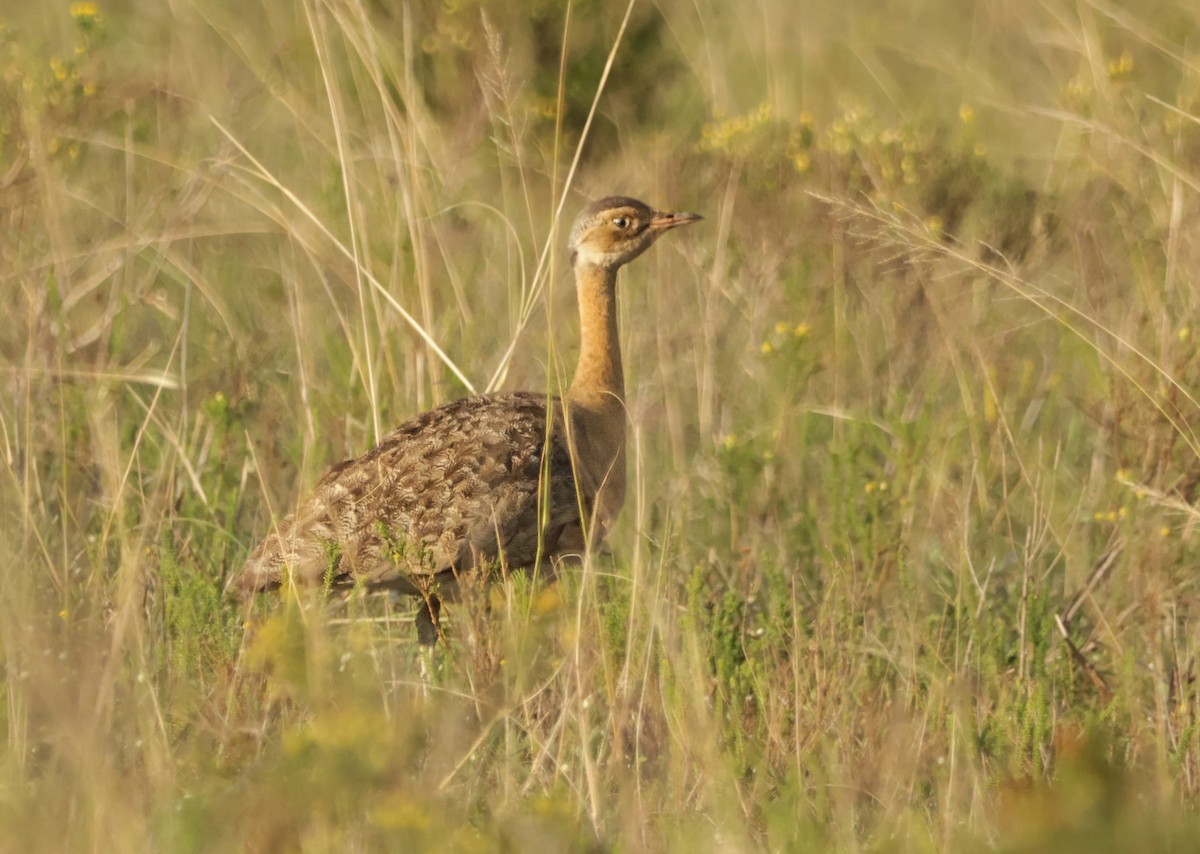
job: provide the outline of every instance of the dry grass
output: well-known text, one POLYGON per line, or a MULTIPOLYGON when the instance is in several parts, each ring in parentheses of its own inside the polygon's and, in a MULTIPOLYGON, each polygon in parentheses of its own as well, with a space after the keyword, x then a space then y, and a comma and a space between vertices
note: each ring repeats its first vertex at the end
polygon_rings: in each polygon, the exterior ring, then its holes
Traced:
POLYGON ((1006 3, 785 3, 371 4, 339 0, 253 5, 211 1, 132 3, 0 9, 0 276, 9 313, 0 327, 0 722, 0 828, 20 850, 595 850, 1164 850, 1193 838, 1200 777, 1195 670, 1198 316, 1200 158, 1200 14, 1181 0, 1122 7, 1058 0, 1019 10, 1006 3), (364 451, 391 423, 473 388, 558 388, 568 377, 576 337, 559 227, 585 200, 615 191, 702 212, 707 221, 627 270, 621 290, 632 420, 631 495, 611 549, 553 588, 509 578, 458 609, 430 696, 418 690, 408 603, 356 599, 336 606, 264 598, 250 632, 218 591, 250 545, 333 461, 364 451))

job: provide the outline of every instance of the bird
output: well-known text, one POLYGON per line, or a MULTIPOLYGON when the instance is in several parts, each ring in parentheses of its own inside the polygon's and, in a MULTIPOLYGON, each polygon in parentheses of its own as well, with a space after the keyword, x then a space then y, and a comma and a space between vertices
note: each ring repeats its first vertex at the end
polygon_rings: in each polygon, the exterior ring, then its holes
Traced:
POLYGON ((241 599, 288 584, 384 589, 419 597, 415 620, 419 646, 432 649, 440 638, 441 601, 457 599, 460 581, 470 574, 557 567, 563 559, 579 556, 602 542, 621 510, 626 488, 626 413, 623 369, 617 319, 617 273, 670 230, 702 220, 698 213, 659 211, 631 197, 608 196, 585 206, 574 221, 567 244, 578 296, 581 347, 571 383, 561 397, 522 391, 476 395, 452 401, 417 416, 391 431, 368 453, 331 467, 301 504, 260 541, 225 587, 241 599))

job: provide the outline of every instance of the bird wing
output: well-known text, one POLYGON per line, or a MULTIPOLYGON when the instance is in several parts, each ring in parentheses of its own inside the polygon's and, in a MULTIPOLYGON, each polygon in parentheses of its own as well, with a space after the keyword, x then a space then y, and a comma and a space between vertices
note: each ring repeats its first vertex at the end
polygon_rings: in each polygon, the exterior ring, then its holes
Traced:
MULTIPOLYGON (((514 569, 533 565, 541 551, 548 556, 560 541, 581 542, 580 505, 562 421, 562 402, 529 392, 465 398, 431 410, 395 429, 367 454, 335 466, 317 483, 312 495, 257 546, 229 587, 245 593, 280 585, 288 572, 300 583, 317 584, 327 577, 396 587, 412 592, 441 573, 463 571, 499 561, 514 569), (549 501, 539 524, 539 492, 549 501)), ((590 513, 590 498, 583 496, 583 512, 590 513)))

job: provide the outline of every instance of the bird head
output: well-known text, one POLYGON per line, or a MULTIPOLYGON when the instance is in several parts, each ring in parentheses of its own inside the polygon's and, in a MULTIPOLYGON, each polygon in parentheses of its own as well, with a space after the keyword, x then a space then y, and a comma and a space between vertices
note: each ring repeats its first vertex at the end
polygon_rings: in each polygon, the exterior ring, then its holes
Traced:
POLYGON ((636 258, 654 243, 660 235, 675 227, 699 221, 703 217, 691 212, 666 212, 656 211, 640 201, 628 197, 610 196, 591 203, 580 212, 571 230, 569 245, 573 265, 585 264, 614 270, 636 258))

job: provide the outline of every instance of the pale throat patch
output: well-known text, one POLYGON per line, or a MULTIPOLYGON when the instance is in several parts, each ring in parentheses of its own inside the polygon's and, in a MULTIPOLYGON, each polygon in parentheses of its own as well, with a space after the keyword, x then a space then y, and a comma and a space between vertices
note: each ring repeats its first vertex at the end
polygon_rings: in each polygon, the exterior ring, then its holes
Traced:
POLYGON ((603 267, 609 265, 620 257, 620 252, 605 252, 586 244, 574 246, 573 252, 576 265, 590 265, 603 267))

